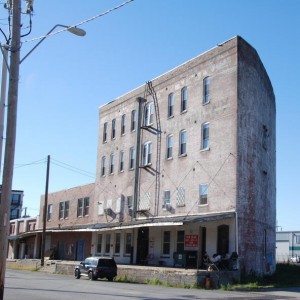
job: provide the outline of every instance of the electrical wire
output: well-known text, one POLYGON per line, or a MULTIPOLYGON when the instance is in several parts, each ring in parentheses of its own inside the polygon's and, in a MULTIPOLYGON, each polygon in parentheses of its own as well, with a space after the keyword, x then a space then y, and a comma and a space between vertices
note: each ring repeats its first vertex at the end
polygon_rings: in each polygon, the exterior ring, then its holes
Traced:
POLYGON ((67 28, 62 29, 58 31, 45 35, 35 38, 28 40, 23 41, 23 43, 25 43, 40 40, 46 37, 52 36, 66 31, 70 28, 76 27, 81 25, 92 21, 100 17, 102 17, 124 6, 135 0, 129 0, 104 12, 96 15, 90 18, 73 25, 72 25, 67 28))

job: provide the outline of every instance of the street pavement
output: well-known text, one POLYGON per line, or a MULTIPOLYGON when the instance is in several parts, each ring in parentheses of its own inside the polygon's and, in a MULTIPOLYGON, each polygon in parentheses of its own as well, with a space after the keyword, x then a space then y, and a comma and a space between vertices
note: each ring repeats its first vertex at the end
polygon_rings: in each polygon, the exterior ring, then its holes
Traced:
POLYGON ((6 272, 4 296, 4 300, 14 300, 18 299, 27 300, 56 300, 60 299, 65 300, 88 300, 92 299, 115 300, 162 300, 166 299, 179 300, 189 300, 202 299, 211 300, 218 299, 227 300, 231 299, 236 300, 273 300, 300 299, 300 288, 278 289, 251 292, 243 291, 239 291, 233 292, 218 290, 188 289, 128 283, 116 282, 109 282, 105 280, 90 281, 86 278, 76 279, 72 276, 68 275, 51 274, 42 272, 38 272, 14 270, 7 269, 6 272))

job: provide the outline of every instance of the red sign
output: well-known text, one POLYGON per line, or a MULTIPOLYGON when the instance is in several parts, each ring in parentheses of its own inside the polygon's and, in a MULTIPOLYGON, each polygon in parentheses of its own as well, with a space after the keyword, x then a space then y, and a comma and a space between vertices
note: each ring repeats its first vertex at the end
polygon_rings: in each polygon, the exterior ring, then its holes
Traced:
POLYGON ((198 246, 198 235, 185 235, 185 248, 197 248, 198 246))

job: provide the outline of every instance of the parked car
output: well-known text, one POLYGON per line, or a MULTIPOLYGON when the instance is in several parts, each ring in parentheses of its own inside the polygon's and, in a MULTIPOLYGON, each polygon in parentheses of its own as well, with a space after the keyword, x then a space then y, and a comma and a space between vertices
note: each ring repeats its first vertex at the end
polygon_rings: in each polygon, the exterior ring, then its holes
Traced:
POLYGON ((290 262, 296 263, 300 263, 300 256, 298 255, 296 255, 290 258, 290 262))
POLYGON ((82 276, 86 276, 87 277, 91 280, 96 280, 99 278, 106 278, 110 281, 113 281, 114 277, 118 276, 117 275, 117 267, 116 263, 114 259, 109 257, 89 257, 79 264, 80 265, 75 266, 74 274, 76 279, 78 279, 82 276))

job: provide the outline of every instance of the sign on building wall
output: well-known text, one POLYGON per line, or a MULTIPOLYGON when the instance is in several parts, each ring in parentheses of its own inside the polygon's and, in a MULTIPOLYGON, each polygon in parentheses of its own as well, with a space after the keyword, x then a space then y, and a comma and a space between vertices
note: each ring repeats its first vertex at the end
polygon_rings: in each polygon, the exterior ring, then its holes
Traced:
POLYGON ((191 248, 193 249, 198 248, 198 235, 185 235, 185 249, 191 249, 191 248))

